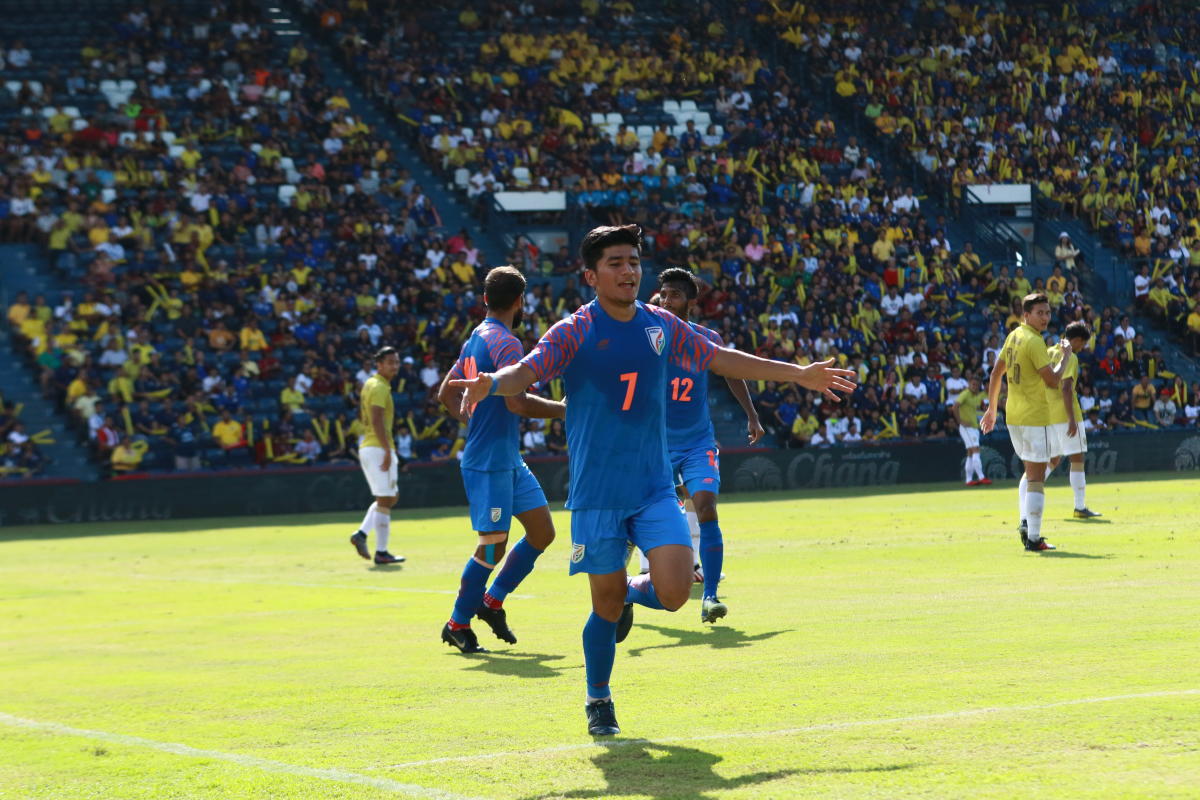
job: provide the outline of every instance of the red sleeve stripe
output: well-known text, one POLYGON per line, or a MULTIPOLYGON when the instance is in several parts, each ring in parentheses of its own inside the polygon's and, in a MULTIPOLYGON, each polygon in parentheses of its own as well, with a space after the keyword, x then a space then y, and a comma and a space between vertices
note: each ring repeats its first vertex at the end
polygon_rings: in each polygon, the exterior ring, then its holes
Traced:
POLYGON ((584 308, 579 310, 571 317, 557 323, 544 334, 532 351, 520 361, 533 371, 538 382, 544 383, 559 375, 573 359, 590 327, 591 318, 584 308))

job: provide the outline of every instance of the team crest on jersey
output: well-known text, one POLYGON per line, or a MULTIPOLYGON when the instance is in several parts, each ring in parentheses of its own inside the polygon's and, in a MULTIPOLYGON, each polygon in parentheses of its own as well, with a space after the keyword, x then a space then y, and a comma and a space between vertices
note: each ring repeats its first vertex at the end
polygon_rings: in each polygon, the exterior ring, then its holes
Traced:
POLYGON ((649 340, 652 347, 658 355, 662 354, 665 344, 665 334, 662 327, 650 327, 645 329, 649 340))
POLYGON ((572 551, 570 559, 572 563, 579 563, 583 560, 586 546, 583 544, 572 544, 572 551))
POLYGON ((502 512, 502 508, 494 507, 490 509, 490 518, 493 523, 497 522, 500 520, 502 512))

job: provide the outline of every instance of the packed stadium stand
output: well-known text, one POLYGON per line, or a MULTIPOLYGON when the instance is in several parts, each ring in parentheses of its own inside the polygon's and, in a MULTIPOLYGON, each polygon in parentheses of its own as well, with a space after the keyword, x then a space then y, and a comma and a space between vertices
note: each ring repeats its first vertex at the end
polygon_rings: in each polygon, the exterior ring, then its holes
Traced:
MULTIPOLYGON (((1096 431, 1197 425, 1200 400, 1200 185, 1195 166, 1200 88, 1195 9, 1181 3, 1146 4, 1078 22, 1061 4, 1013 2, 1002 13, 985 6, 845 3, 527 1, 510 7, 474 2, 131 3, 101 0, 87 19, 62 20, 63 3, 0 0, 6 168, 0 192, 0 253, 7 320, 0 357, 0 473, 12 477, 262 467, 353 459, 358 388, 380 343, 397 346, 405 358, 395 390, 400 453, 407 459, 454 459, 461 432, 433 401, 433 390, 483 310, 477 289, 486 266, 512 261, 528 274, 526 345, 588 298, 574 246, 592 225, 637 222, 646 231, 646 299, 657 268, 688 264, 704 281, 698 317, 737 348, 780 360, 836 357, 859 372, 861 387, 841 411, 799 391, 753 387, 774 446, 805 447, 954 436, 957 424, 949 406, 971 376, 985 377, 1026 293, 1045 291, 1056 313, 1051 335, 1078 318, 1093 325, 1080 398, 1096 431), (969 186, 1031 183, 1040 234, 1015 258, 1004 225, 971 206, 969 186)), ((718 439, 740 445, 736 406, 717 398, 718 439)), ((554 452, 558 433, 529 427, 529 452, 554 452)))

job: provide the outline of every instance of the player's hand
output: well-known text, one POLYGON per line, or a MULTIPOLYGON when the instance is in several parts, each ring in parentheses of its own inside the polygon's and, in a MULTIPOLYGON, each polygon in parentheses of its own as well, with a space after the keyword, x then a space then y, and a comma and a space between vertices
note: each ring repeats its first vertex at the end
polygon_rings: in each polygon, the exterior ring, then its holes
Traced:
POLYGON ((747 424, 748 438, 750 445, 757 444, 764 435, 765 432, 760 422, 757 418, 749 419, 747 424))
POLYGON ((1064 353, 1068 353, 1073 349, 1069 340, 1064 338, 1060 341, 1059 346, 1063 351, 1064 353))
POLYGON ((381 472, 386 474, 390 471, 392 456, 390 448, 385 448, 385 453, 381 465, 381 472))
POLYGON ((828 399, 837 402, 841 399, 834 391, 834 389, 849 393, 854 391, 857 385, 855 379, 857 373, 853 370, 834 367, 835 360, 831 358, 820 362, 816 362, 800 368, 801 374, 795 382, 808 389, 820 392, 828 399))
POLYGON ((463 389, 460 407, 460 413, 464 419, 469 419, 476 405, 489 395, 494 379, 490 373, 481 373, 475 377, 467 379, 455 379, 448 382, 450 386, 463 389))
POLYGON ((1077 435, 1078 426, 1076 421, 1073 420, 1068 423, 1068 437, 1073 437, 1077 435))
POLYGON ((988 434, 993 430, 996 420, 996 415, 993 409, 989 408, 984 414, 980 422, 980 429, 983 434, 988 434))

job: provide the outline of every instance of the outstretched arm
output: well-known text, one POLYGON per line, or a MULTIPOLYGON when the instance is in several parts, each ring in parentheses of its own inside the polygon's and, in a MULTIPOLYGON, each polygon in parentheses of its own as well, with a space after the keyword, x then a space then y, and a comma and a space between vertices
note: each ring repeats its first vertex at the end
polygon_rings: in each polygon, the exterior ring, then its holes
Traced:
POLYGON ((515 396, 523 393, 537 380, 533 370, 524 364, 518 363, 506 367, 494 373, 480 373, 477 377, 451 380, 448 385, 464 389, 460 405, 460 412, 464 418, 468 417, 476 404, 490 395, 515 396))
POLYGON ((749 443, 754 445, 761 439, 765 432, 760 422, 757 410, 753 404, 746 381, 727 377, 726 382, 731 392, 747 416, 747 428, 749 443))
POLYGON ((745 380, 766 380, 793 383, 821 393, 827 398, 834 401, 841 400, 833 391, 853 392, 856 387, 854 371, 835 367, 833 359, 802 366, 795 364, 764 359, 735 350, 722 348, 716 350, 709 366, 715 372, 727 378, 739 378, 745 380))

